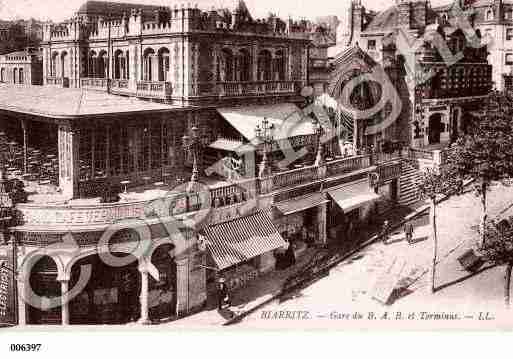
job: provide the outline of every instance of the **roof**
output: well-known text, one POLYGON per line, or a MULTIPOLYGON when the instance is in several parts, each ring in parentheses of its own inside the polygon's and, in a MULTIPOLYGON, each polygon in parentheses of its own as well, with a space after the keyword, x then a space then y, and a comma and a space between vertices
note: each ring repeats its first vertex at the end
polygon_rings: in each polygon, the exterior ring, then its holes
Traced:
POLYGON ((302 211, 311 208, 316 207, 322 204, 329 202, 322 193, 315 193, 303 197, 277 203, 274 206, 284 215, 288 215, 302 211))
POLYGON ((378 13, 371 21, 365 29, 365 32, 370 31, 374 32, 375 31, 381 31, 394 29, 397 25, 397 19, 398 15, 396 6, 392 6, 387 9, 383 11, 378 13))
POLYGON ((106 15, 121 16, 124 12, 129 16, 132 9, 140 9, 144 12, 153 12, 154 10, 158 10, 162 6, 142 4, 132 3, 128 3, 105 1, 87 1, 78 9, 77 13, 81 14, 98 15, 106 15))
POLYGON ((341 209, 346 213, 347 213, 370 202, 378 200, 381 197, 370 189, 368 180, 364 180, 335 190, 328 191, 329 194, 341 209))
POLYGON ((240 217, 230 221, 206 227, 205 234, 207 241, 207 248, 220 271, 230 267, 276 249, 286 246, 286 242, 278 232, 268 214, 262 212, 258 212, 248 216, 240 217))
POLYGON ((310 135, 315 133, 310 119, 295 105, 291 103, 282 103, 278 104, 245 106, 243 107, 221 108, 216 110, 243 136, 250 141, 256 140, 255 128, 261 125, 263 119, 266 117, 270 124, 275 125, 274 139, 277 140, 299 136, 310 135))
POLYGON ((51 118, 70 118, 85 117, 104 114, 114 114, 148 112, 158 112, 176 110, 178 107, 131 98, 113 95, 102 92, 79 89, 60 88, 44 86, 0 85, 0 110, 24 113, 39 116, 51 118))

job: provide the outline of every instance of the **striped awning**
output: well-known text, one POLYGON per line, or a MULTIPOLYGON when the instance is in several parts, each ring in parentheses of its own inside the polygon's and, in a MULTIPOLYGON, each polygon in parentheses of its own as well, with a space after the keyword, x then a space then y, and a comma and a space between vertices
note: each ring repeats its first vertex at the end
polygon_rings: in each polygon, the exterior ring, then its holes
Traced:
POLYGON ((301 198, 290 200, 277 203, 275 206, 283 215, 287 215, 305 210, 311 208, 316 207, 322 204, 329 202, 321 193, 316 193, 312 195, 305 196, 301 198))
POLYGON ((354 209, 362 206, 368 203, 378 200, 381 197, 369 188, 369 182, 367 180, 356 183, 334 190, 328 192, 330 196, 345 213, 349 212, 354 209))
POLYGON ((226 222, 209 226, 204 230, 206 239, 207 248, 218 269, 222 270, 230 267, 286 245, 285 241, 278 232, 269 216, 263 212, 259 212, 248 216, 242 217, 226 222))

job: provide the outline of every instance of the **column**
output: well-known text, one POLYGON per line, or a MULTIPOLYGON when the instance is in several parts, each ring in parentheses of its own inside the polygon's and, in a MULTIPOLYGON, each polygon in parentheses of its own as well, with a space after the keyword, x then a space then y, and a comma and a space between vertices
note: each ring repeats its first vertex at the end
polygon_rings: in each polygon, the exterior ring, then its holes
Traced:
POLYGON ((17 302, 18 310, 18 325, 23 326, 27 324, 27 315, 25 299, 25 281, 29 279, 24 277, 23 272, 18 272, 17 289, 17 298, 18 298, 17 302))
POLYGON ((317 209, 318 232, 318 238, 317 242, 322 244, 326 244, 327 240, 326 230, 327 208, 327 203, 325 203, 318 206, 317 209))
POLYGON ((96 126, 94 123, 93 126, 91 130, 91 179, 94 179, 95 177, 95 162, 96 156, 95 152, 96 144, 96 126))
POLYGON ((149 291, 149 277, 148 273, 147 268, 143 268, 139 267, 139 271, 141 275, 141 289, 140 298, 141 316, 139 320, 139 324, 150 324, 149 315, 148 293, 149 291))
POLYGON ((66 326, 70 324, 69 317, 69 300, 68 296, 69 288, 69 281, 67 280, 62 280, 60 281, 61 285, 61 315, 62 325, 66 326))
POLYGON ((252 77, 251 81, 258 81, 258 43, 257 45, 256 43, 252 45, 252 52, 251 56, 252 60, 252 77))
POLYGON ((73 128, 70 124, 65 123, 63 124, 59 124, 58 130, 59 166, 59 187, 64 195, 71 199, 78 196, 79 163, 79 134, 77 130, 73 128))
POLYGON ((27 120, 23 119, 22 118, 21 123, 23 134, 23 163, 24 173, 25 175, 28 171, 28 167, 27 163, 28 159, 28 146, 27 125, 27 120))
POLYGON ((176 314, 180 317, 188 313, 188 294, 189 288, 188 284, 189 280, 189 273, 188 264, 189 260, 187 256, 175 258, 176 268, 177 292, 176 314))
POLYGON ((292 46, 289 46, 287 50, 287 81, 292 81, 292 75, 293 61, 292 50, 292 46))

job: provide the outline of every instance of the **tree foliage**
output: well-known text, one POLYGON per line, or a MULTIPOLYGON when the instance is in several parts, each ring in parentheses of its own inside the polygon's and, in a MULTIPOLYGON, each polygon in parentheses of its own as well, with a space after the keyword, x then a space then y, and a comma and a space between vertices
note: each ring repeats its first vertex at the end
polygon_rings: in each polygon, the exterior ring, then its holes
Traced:
POLYGON ((436 200, 437 197, 441 195, 446 196, 451 196, 460 193, 463 186, 463 181, 461 177, 457 176, 452 167, 443 165, 436 169, 427 169, 421 173, 420 181, 417 185, 420 197, 432 200, 436 200))
MULTIPOLYGON (((451 146, 447 154, 447 164, 452 167, 452 171, 461 177, 467 179, 475 179, 488 185, 493 181, 503 180, 513 176, 513 112, 512 99, 503 94, 494 92, 485 103, 482 112, 476 115, 468 126, 468 132, 451 146)), ((478 194, 482 187, 478 189, 478 194)))

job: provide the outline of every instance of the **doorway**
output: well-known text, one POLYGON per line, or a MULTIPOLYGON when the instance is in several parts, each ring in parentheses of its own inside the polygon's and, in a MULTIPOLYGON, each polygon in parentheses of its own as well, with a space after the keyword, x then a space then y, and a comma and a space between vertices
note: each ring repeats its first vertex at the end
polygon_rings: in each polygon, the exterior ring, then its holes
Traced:
POLYGON ((429 125, 428 140, 429 144, 436 144, 440 143, 441 132, 443 131, 442 115, 440 113, 436 113, 436 114, 431 115, 429 119, 429 125))

